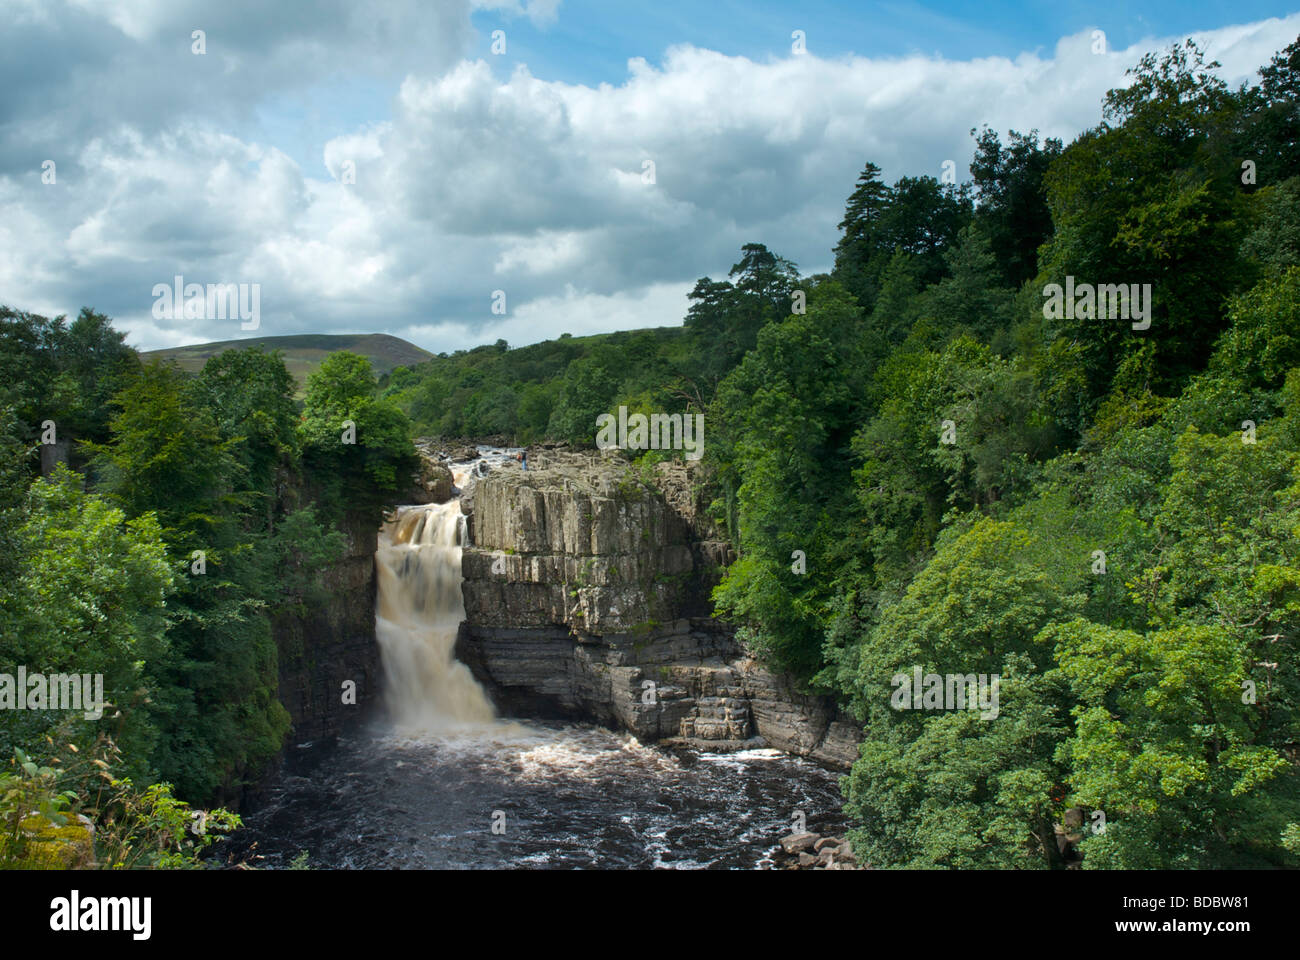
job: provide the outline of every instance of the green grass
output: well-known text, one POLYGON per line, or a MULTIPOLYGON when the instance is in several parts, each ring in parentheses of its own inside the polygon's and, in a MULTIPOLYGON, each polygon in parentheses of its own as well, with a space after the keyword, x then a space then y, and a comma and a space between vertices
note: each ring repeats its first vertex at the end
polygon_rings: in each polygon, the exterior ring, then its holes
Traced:
POLYGON ((285 365, 298 384, 300 392, 308 376, 315 371, 330 353, 346 350, 370 357, 376 376, 381 376, 400 366, 412 366, 432 359, 432 354, 402 339, 384 334, 330 335, 307 334, 290 336, 264 337, 206 343, 146 352, 142 355, 147 359, 155 357, 175 361, 183 370, 197 373, 210 358, 231 349, 243 349, 260 345, 269 350, 279 350, 283 353, 285 365))

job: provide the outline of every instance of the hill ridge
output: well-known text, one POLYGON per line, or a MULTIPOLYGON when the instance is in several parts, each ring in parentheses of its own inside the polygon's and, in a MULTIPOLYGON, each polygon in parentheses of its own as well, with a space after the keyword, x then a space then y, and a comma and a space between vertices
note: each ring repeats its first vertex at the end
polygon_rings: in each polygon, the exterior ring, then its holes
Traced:
POLYGON ((188 372, 199 372, 208 359, 232 349, 246 349, 255 347, 282 352, 286 366, 300 386, 330 353, 346 350, 369 357, 376 376, 382 376, 401 366, 413 366, 433 358, 434 354, 404 339, 382 332, 350 334, 304 334, 258 337, 208 342, 141 352, 141 357, 171 360, 188 372))

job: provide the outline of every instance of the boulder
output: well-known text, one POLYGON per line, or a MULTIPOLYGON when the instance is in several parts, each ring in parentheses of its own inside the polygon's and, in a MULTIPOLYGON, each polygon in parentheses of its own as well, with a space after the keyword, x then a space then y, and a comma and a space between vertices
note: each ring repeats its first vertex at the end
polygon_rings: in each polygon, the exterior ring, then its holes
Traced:
POLYGON ((784 852, 788 855, 792 855, 805 852, 813 848, 820 837, 817 833, 806 833, 792 834, 782 838, 779 842, 784 852))
POLYGON ((435 459, 422 455, 420 467, 414 478, 413 489, 407 498, 411 503, 424 504, 432 503, 439 504, 447 502, 453 497, 454 484, 452 472, 446 465, 435 459))

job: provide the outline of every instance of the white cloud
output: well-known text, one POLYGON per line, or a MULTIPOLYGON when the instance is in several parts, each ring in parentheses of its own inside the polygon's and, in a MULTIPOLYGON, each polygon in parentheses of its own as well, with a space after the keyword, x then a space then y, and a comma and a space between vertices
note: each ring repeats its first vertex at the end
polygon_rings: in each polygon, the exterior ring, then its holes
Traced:
MULTIPOLYGON (((546 81, 522 66, 503 81, 480 61, 409 72, 394 89, 391 117, 339 133, 322 150, 326 176, 310 176, 279 146, 224 126, 221 111, 202 111, 149 123, 111 113, 83 131, 80 118, 45 117, 50 137, 66 141, 72 161, 55 186, 41 185, 38 163, 0 173, 0 289, 11 306, 71 313, 85 303, 119 318, 145 348, 240 335, 149 317, 150 287, 181 273, 197 282, 261 282, 263 334, 376 330, 405 336, 432 350, 452 350, 499 338, 518 345, 553 336, 679 323, 695 278, 724 275, 745 242, 761 241, 809 271, 827 263, 846 196, 867 159, 880 164, 887 178, 939 172, 949 158, 963 174, 974 147, 968 131, 984 124, 1068 139, 1099 121, 1101 97, 1146 50, 1164 50, 1175 38, 1158 38, 1101 56, 1092 54, 1090 29, 1039 52, 963 61, 917 56, 888 59, 792 57, 762 63, 685 45, 670 49, 659 66, 632 59, 624 83, 594 87, 546 81), (506 289, 512 310, 506 318, 491 315, 490 296, 506 289), (656 183, 642 182, 643 160, 654 160, 656 183), (347 162, 354 164, 356 183, 340 182, 347 162)), ((1300 14, 1200 35, 1230 83, 1246 78, 1300 32, 1300 14)), ((121 30, 145 36, 173 12, 135 7, 121 30)), ((542 18, 547 4, 502 3, 493 9, 542 18)), ((112 8, 83 1, 102 17, 112 8)))
POLYGON ((477 9, 487 10, 510 17, 528 17, 536 27, 545 27, 555 22, 562 0, 510 0, 472 0, 472 6, 477 9))
POLYGON ((537 237, 521 237, 503 250, 494 267, 494 272, 499 274, 508 273, 519 267, 531 274, 547 274, 570 266, 586 251, 582 235, 576 232, 542 231, 537 237))
POLYGON ((562 294, 537 298, 510 310, 509 314, 481 323, 455 323, 419 324, 392 331, 397 335, 421 344, 433 352, 448 352, 502 339, 515 346, 556 338, 565 333, 576 336, 670 325, 669 317, 681 318, 689 305, 687 295, 694 284, 664 283, 612 294, 600 294, 581 291, 567 284, 562 294))
POLYGON ((517 334, 527 332, 526 342, 554 338, 565 332, 578 336, 604 332, 666 326, 665 317, 683 318, 689 303, 687 296, 694 283, 660 283, 607 295, 578 290, 567 284, 562 295, 536 298, 520 307, 513 323, 503 325, 504 329, 514 328, 517 334), (539 337, 532 331, 546 331, 539 337))

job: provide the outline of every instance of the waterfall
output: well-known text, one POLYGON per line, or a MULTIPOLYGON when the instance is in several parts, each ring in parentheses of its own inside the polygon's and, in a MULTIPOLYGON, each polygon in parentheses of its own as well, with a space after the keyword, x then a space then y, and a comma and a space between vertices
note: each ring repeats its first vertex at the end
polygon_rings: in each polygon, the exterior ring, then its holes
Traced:
POLYGON ((444 504, 400 507, 395 516, 381 528, 376 558, 378 595, 376 630, 386 682, 385 696, 389 712, 398 727, 424 732, 444 732, 493 722, 494 710, 486 695, 468 669, 454 658, 454 645, 464 615, 461 560, 466 525, 457 499, 444 504))

